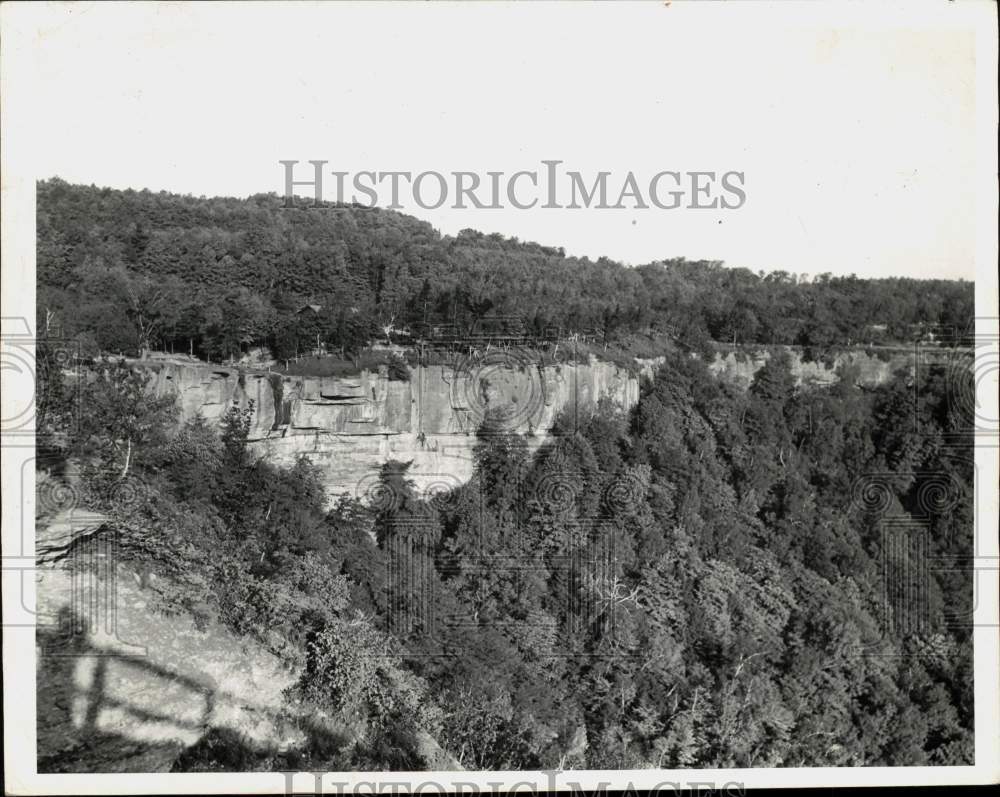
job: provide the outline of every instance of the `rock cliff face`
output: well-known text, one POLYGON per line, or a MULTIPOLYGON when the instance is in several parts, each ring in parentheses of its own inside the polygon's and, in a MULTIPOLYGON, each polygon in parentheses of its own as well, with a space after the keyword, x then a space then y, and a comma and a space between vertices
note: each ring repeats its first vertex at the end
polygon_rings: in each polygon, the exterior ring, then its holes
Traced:
POLYGON ((343 492, 365 499, 377 483, 378 468, 388 460, 412 461, 410 472, 419 489, 436 491, 456 486, 470 479, 475 432, 487 412, 496 413, 506 428, 525 434, 537 445, 541 443, 558 413, 565 410, 584 419, 604 396, 628 410, 639 400, 639 378, 612 364, 598 361, 542 367, 528 359, 498 352, 491 356, 453 366, 433 365, 412 368, 409 381, 391 381, 386 370, 361 373, 353 378, 285 376, 171 361, 150 364, 150 388, 157 396, 176 395, 184 419, 200 413, 209 421, 217 421, 234 401, 244 407, 254 402, 251 435, 254 447, 276 464, 291 464, 301 454, 320 468, 331 500, 343 492))
MULTIPOLYGON (((902 367, 912 367, 914 356, 912 352, 893 352, 881 359, 862 351, 843 352, 834 357, 832 363, 805 360, 798 350, 790 350, 792 372, 800 383, 826 385, 838 381, 837 369, 843 366, 853 366, 858 368, 858 383, 872 387, 888 381, 896 370, 902 367)), ((766 363, 770 355, 766 352, 760 355, 738 358, 734 352, 724 354, 718 353, 709 367, 715 374, 732 379, 745 387, 749 386, 755 373, 766 363)))
MULTIPOLYGON (((806 361, 799 350, 789 349, 792 373, 800 384, 829 385, 838 381, 838 369, 843 366, 856 366, 858 370, 857 383, 868 386, 875 386, 888 381, 896 370, 903 367, 912 368, 915 362, 914 351, 893 350, 879 357, 862 350, 838 353, 830 362, 806 361)), ((740 356, 731 351, 726 353, 717 352, 708 369, 717 376, 730 380, 745 389, 750 385, 756 372, 767 362, 771 355, 766 351, 756 354, 744 354, 740 356)), ((651 377, 665 358, 659 357, 648 359, 638 359, 643 377, 651 377)), ((922 359, 930 361, 946 359, 951 356, 949 350, 925 350, 921 352, 922 359)))
MULTIPOLYGON (((475 432, 487 411, 498 413, 506 427, 527 435, 534 445, 541 445, 557 414, 565 410, 584 419, 604 396, 628 410, 639 401, 639 377, 616 365, 591 359, 590 363, 541 366, 529 357, 497 350, 491 355, 450 365, 431 365, 412 368, 409 381, 390 381, 387 370, 362 372, 352 377, 287 376, 179 361, 149 362, 151 390, 157 395, 176 395, 183 419, 201 415, 216 422, 234 401, 244 408, 254 401, 251 435, 254 447, 274 463, 290 465, 302 454, 321 469, 330 500, 344 492, 363 499, 372 497, 379 467, 389 460, 413 461, 410 472, 419 490, 436 492, 456 486, 470 479, 475 432)), ((900 367, 914 367, 914 354, 901 349, 878 356, 861 351, 841 352, 829 363, 805 361, 799 351, 791 350, 792 370, 801 383, 828 384, 838 381, 838 366, 857 365, 859 382, 868 385, 882 384, 900 367)), ((708 368, 714 373, 746 388, 770 355, 766 352, 750 355, 718 354, 708 368)), ((638 360, 643 376, 651 376, 663 358, 638 360)), ((950 356, 947 352, 928 351, 924 356, 932 359, 950 356)))

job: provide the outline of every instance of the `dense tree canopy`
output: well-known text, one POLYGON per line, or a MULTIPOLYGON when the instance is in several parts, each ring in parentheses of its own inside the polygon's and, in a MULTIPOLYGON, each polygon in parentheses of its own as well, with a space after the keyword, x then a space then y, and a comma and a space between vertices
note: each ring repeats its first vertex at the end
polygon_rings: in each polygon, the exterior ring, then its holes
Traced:
POLYGON ((233 407, 218 433, 197 420, 177 429, 164 406, 132 390, 133 373, 126 364, 97 363, 84 391, 88 422, 67 432, 56 387, 47 391, 45 444, 81 461, 88 501, 108 515, 130 564, 170 574, 164 605, 214 612, 236 632, 256 637, 300 666, 301 678, 287 698, 336 714, 357 729, 359 744, 350 750, 302 751, 294 766, 330 769, 369 767, 414 768, 413 734, 429 732, 464 766, 496 769, 964 764, 973 760, 971 574, 959 564, 972 553, 973 452, 960 407, 948 399, 970 374, 933 367, 916 384, 905 371, 877 389, 860 389, 850 373, 832 387, 797 387, 783 358, 774 356, 745 393, 712 376, 702 361, 676 353, 644 387, 638 404, 628 416, 605 402, 591 418, 564 418, 537 451, 488 416, 478 432, 472 481, 446 492, 418 495, 405 462, 386 462, 370 506, 344 496, 326 509, 321 485, 306 459, 284 470, 259 459, 247 444, 247 411, 233 407))
POLYGON ((630 268, 610 260, 567 257, 562 250, 470 230, 444 237, 425 222, 390 210, 339 205, 318 209, 287 209, 278 195, 257 195, 247 199, 209 198, 75 186, 54 178, 37 184, 38 312, 65 337, 80 336, 91 348, 131 354, 144 347, 171 348, 218 360, 255 344, 268 344, 280 360, 320 343, 352 351, 396 328, 416 332, 436 325, 468 330, 485 316, 517 316, 527 331, 587 332, 605 341, 635 333, 665 333, 696 349, 709 340, 734 343, 793 344, 816 347, 886 342, 909 342, 930 332, 949 341, 963 333, 974 314, 972 283, 902 279, 867 280, 820 275, 806 282, 787 272, 757 273, 712 262, 674 258, 630 268), (321 309, 300 313, 309 304, 321 309))
POLYGON ((286 698, 340 717, 354 731, 355 746, 302 750, 267 767, 416 769, 415 738, 428 732, 465 767, 496 769, 964 764, 973 756, 971 581, 973 461, 968 419, 960 417, 971 373, 933 365, 867 390, 848 372, 827 388, 796 384, 787 357, 777 350, 744 392, 711 375, 705 363, 682 352, 711 341, 815 346, 908 341, 930 332, 956 343, 974 314, 970 283, 765 274, 676 258, 633 268, 469 230, 451 238, 402 213, 352 206, 286 210, 277 195, 216 199, 73 186, 54 178, 38 185, 39 445, 50 480, 78 472, 84 501, 107 516, 129 567, 163 574, 155 607, 215 615, 236 633, 256 637, 302 673, 286 698), (117 357, 76 361, 79 389, 67 390, 55 339, 73 336, 92 354, 173 347, 215 360, 264 343, 281 359, 321 342, 353 352, 393 330, 453 325, 466 329, 486 315, 518 314, 532 331, 589 332, 607 341, 637 333, 663 333, 679 341, 628 415, 604 401, 590 418, 562 417, 538 448, 487 414, 477 434, 471 481, 431 496, 417 493, 406 462, 386 462, 369 505, 344 496, 329 502, 317 472, 306 458, 284 469, 262 460, 248 441, 250 411, 234 405, 217 430, 197 419, 178 427, 172 403, 147 396, 142 375, 117 357))

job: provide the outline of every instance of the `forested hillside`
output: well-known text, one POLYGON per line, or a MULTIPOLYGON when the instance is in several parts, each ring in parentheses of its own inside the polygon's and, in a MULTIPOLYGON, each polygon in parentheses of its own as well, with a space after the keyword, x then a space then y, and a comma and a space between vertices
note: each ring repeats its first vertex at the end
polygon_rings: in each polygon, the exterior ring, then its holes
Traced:
MULTIPOLYGON (((831 388, 796 388, 786 357, 773 356, 744 393, 713 377, 702 361, 675 352, 643 390, 639 404, 628 417, 609 405, 576 423, 567 418, 535 453, 488 416, 479 429, 473 480, 426 503, 407 481, 407 463, 387 462, 372 506, 344 496, 331 512, 308 460, 284 471, 250 454, 248 412, 233 406, 219 432, 196 420, 176 430, 171 402, 146 396, 143 376, 122 363, 98 362, 79 399, 87 410, 78 418, 56 370, 49 371, 40 392, 40 447, 81 464, 81 500, 107 516, 125 567, 159 575, 149 609, 214 614, 237 633, 252 636, 298 667, 299 680, 286 699, 337 715, 360 730, 354 746, 243 754, 206 745, 177 763, 177 768, 413 769, 415 731, 429 731, 464 767, 494 769, 967 764, 974 753, 970 574, 960 563, 973 551, 972 443, 959 399, 972 389, 970 372, 933 367, 916 382, 905 372, 875 390, 860 389, 849 375, 831 388)), ((62 478, 54 466, 47 485, 62 478)))
POLYGON ((264 343, 282 360, 321 343, 355 352, 391 326, 416 332, 439 324, 467 330, 485 315, 519 315, 529 333, 558 328, 562 333, 587 332, 607 342, 635 333, 669 335, 692 349, 703 349, 708 342, 783 344, 823 347, 892 342, 909 343, 931 331, 948 343, 964 331, 975 312, 972 283, 899 279, 868 280, 820 275, 805 283, 786 271, 763 275, 713 262, 672 259, 630 268, 610 260, 567 257, 562 250, 467 230, 454 237, 440 235, 425 222, 396 212, 352 206, 286 209, 282 198, 269 193, 245 199, 209 198, 75 186, 56 179, 38 183, 37 203, 39 324, 51 334, 79 338, 87 350, 135 353, 142 348, 174 349, 217 360, 264 343), (298 313, 307 304, 319 306, 319 313, 298 313))
MULTIPOLYGON (((286 700, 338 716, 357 731, 351 746, 240 755, 241 766, 335 770, 416 767, 415 733, 428 732, 464 767, 494 769, 966 764, 973 756, 972 604, 973 466, 969 411, 973 377, 962 361, 901 371, 877 388, 863 388, 849 372, 831 386, 796 385, 786 352, 777 346, 746 392, 711 374, 704 360, 687 355, 715 341, 831 347, 873 342, 909 342, 931 330, 951 344, 974 317, 972 285, 958 282, 759 275, 713 263, 672 260, 635 267, 568 257, 558 250, 470 231, 448 238, 408 215, 356 207, 284 209, 280 198, 212 199, 74 186, 52 179, 38 185, 38 411, 40 488, 55 492, 70 477, 82 504, 108 518, 103 534, 116 534, 122 563, 151 585, 150 610, 210 615, 269 648, 300 673, 286 700), (604 402, 592 417, 563 417, 538 448, 487 412, 478 431, 472 479, 427 501, 417 495, 403 462, 386 462, 369 505, 343 495, 331 511, 314 466, 304 457, 287 470, 254 455, 248 442, 251 409, 234 405, 216 429, 200 419, 178 425, 174 400, 150 397, 145 373, 121 360, 60 358, 58 338, 76 337, 90 354, 172 347, 216 360, 264 343, 281 359, 323 342, 355 352, 392 328, 471 327, 484 315, 519 314, 531 330, 588 331, 607 342, 638 334, 666 334, 677 341, 630 413, 604 402)), ((208 745, 177 762, 177 769, 226 768, 233 756, 208 745)), ((39 498, 41 524, 51 503, 39 498)))

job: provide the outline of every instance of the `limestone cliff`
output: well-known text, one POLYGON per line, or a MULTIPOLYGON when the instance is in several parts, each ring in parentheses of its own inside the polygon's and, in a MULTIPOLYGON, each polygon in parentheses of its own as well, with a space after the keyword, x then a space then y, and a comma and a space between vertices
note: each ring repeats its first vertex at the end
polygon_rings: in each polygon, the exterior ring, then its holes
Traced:
MULTIPOLYGON (((584 419, 604 396, 628 410, 638 402, 640 380, 633 371, 593 358, 586 364, 565 363, 543 366, 523 353, 498 351, 445 365, 413 367, 409 381, 392 381, 385 368, 348 377, 290 376, 173 360, 148 363, 151 390, 158 395, 176 395, 184 419, 200 414, 216 422, 231 404, 254 405, 251 433, 254 447, 274 463, 289 465, 301 454, 321 469, 330 500, 343 492, 365 499, 376 485, 378 468, 389 459, 412 461, 410 473, 420 490, 436 492, 464 483, 471 475, 475 431, 488 410, 500 414, 506 427, 526 435, 533 445, 541 444, 561 410, 584 419)), ((873 386, 884 382, 900 367, 914 367, 914 352, 898 349, 876 353, 859 350, 840 352, 829 362, 807 361, 799 350, 791 350, 793 373, 801 383, 826 384, 836 382, 840 365, 857 365, 859 382, 873 386)), ((770 355, 768 351, 717 353, 709 370, 746 388, 770 355)), ((636 361, 643 376, 651 376, 663 357, 636 361)), ((935 359, 949 356, 948 351, 925 350, 920 357, 935 359)))
POLYGON ((413 462, 410 472, 419 489, 437 491, 461 484, 471 476, 475 431, 488 410, 498 414, 506 428, 528 435, 535 444, 541 443, 558 413, 565 410, 584 419, 604 396, 628 410, 639 400, 638 377, 611 363, 564 364, 543 367, 527 358, 498 352, 494 355, 456 364, 413 367, 409 381, 390 381, 387 371, 365 371, 353 377, 286 376, 172 361, 149 364, 151 389, 157 396, 176 394, 183 419, 201 413, 208 421, 217 421, 234 401, 244 407, 254 401, 251 435, 254 447, 276 464, 290 464, 303 453, 321 469, 330 498, 345 492, 364 499, 375 485, 379 466, 391 459, 413 462))
MULTIPOLYGON (((838 380, 837 370, 842 367, 856 367, 858 371, 857 379, 859 383, 868 386, 875 386, 888 381, 896 370, 902 367, 912 367, 914 360, 914 351, 893 350, 885 352, 880 356, 862 350, 839 352, 830 361, 807 360, 799 349, 789 349, 792 373, 800 383, 822 385, 832 384, 838 380)), ((770 356, 767 351, 739 356, 733 351, 718 353, 709 367, 716 374, 733 380, 745 387, 749 386, 755 373, 766 363, 770 356)))
MULTIPOLYGON (((901 368, 913 368, 918 359, 923 363, 950 361, 961 355, 961 350, 924 348, 918 351, 913 349, 884 349, 877 352, 861 349, 840 352, 825 361, 806 359, 801 349, 786 347, 790 355, 792 373, 799 384, 828 385, 839 381, 838 370, 845 366, 857 367, 857 383, 866 386, 876 386, 889 380, 894 372, 901 368)), ((740 349, 738 353, 734 351, 717 352, 708 366, 710 371, 721 378, 728 379, 744 389, 748 388, 757 371, 767 362, 771 355, 768 350, 749 351, 740 349)), ((651 377, 665 358, 664 357, 637 359, 643 377, 651 377)))

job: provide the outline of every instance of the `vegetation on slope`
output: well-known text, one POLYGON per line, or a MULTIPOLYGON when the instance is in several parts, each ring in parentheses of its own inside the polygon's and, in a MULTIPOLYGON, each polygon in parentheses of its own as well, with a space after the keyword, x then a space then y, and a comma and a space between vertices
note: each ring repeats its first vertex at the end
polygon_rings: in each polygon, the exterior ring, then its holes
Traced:
MULTIPOLYGON (((305 459, 285 470, 260 460, 247 447, 248 414, 234 406, 219 432, 196 420, 173 432, 172 407, 142 394, 142 377, 121 363, 97 362, 98 377, 81 383, 85 419, 76 414, 42 341, 39 395, 41 447, 54 474, 69 458, 81 463, 86 502, 112 519, 125 559, 139 571, 163 573, 160 609, 215 613, 237 632, 256 638, 300 668, 301 678, 287 698, 337 713, 359 729, 357 749, 301 762, 310 768, 414 768, 414 735, 428 730, 465 766, 491 769, 963 764, 973 756, 972 640, 967 620, 972 596, 969 570, 930 568, 926 582, 907 582, 925 563, 972 553, 972 442, 961 414, 972 376, 960 369, 931 368, 915 386, 904 372, 877 389, 863 390, 849 377, 826 388, 796 388, 785 356, 772 356, 744 394, 711 377, 704 363, 679 353, 669 357, 628 417, 607 405, 577 426, 564 419, 540 450, 529 455, 522 439, 486 417, 479 431, 474 477, 467 485, 424 501, 415 494, 404 463, 387 463, 369 507, 345 496, 328 512, 316 474, 305 459), (903 526, 927 545, 900 544, 890 532, 903 526)), ((210 744, 197 754, 198 766, 212 766, 210 744)))
POLYGON ((630 268, 610 260, 567 257, 562 250, 467 230, 454 237, 442 236, 423 221, 391 211, 343 205, 317 209, 286 209, 282 198, 269 193, 244 199, 207 198, 74 186, 54 178, 37 184, 38 328, 53 336, 78 339, 86 350, 133 354, 144 348, 176 350, 216 361, 265 343, 281 362, 321 346, 348 356, 400 329, 425 335, 474 333, 488 319, 533 335, 583 333, 608 344, 639 334, 667 335, 698 351, 711 342, 793 344, 809 347, 913 341, 931 330, 951 343, 961 337, 974 313, 972 283, 902 279, 869 280, 821 275, 808 282, 783 271, 763 275, 713 262, 670 259, 630 268))

